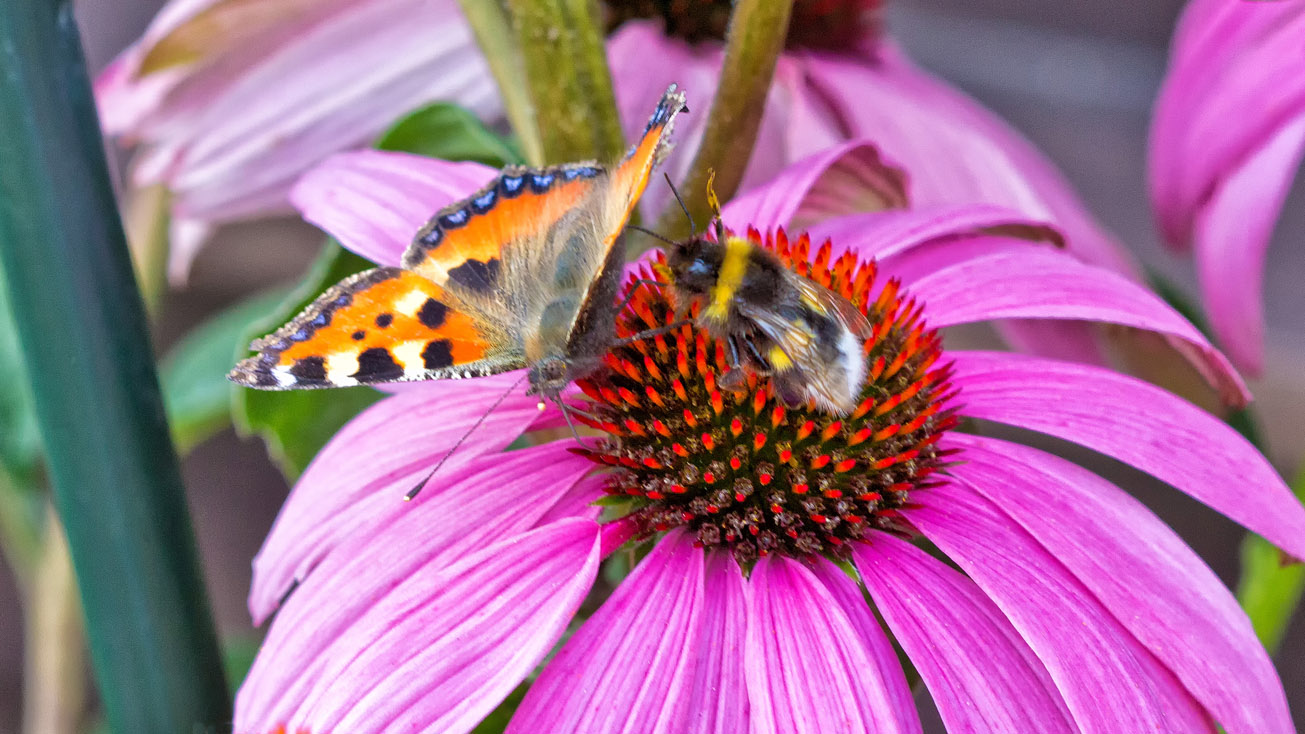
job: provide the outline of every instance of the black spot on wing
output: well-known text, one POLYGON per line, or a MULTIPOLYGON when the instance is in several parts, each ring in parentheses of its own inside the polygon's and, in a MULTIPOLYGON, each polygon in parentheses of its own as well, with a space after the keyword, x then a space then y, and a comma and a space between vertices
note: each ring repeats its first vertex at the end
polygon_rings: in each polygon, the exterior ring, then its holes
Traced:
POLYGON ((433 298, 428 298, 419 311, 417 315, 422 324, 431 329, 437 329, 444 323, 448 310, 444 304, 433 298))
POLYGON ((351 338, 356 341, 360 341, 364 339, 367 333, 363 330, 359 330, 351 333, 351 338))
POLYGON ((426 369, 433 370, 451 367, 453 363, 450 340, 435 340, 429 342, 421 354, 426 369))
POLYGON ((312 356, 299 359, 289 368, 289 373, 302 383, 320 383, 326 380, 325 362, 323 356, 312 356))
POLYGON ((492 291, 499 274, 500 264, 498 258, 492 258, 487 261, 482 261, 471 259, 448 271, 449 281, 470 291, 486 294, 492 291))
POLYGON ((375 322, 378 327, 383 328, 389 327, 393 321, 393 314, 386 312, 380 314, 375 317, 375 322))
POLYGON ((404 371, 402 367, 396 363, 388 349, 381 347, 374 347, 363 351, 358 358, 359 365, 357 371, 351 376, 361 382, 366 382, 392 380, 402 377, 404 371))

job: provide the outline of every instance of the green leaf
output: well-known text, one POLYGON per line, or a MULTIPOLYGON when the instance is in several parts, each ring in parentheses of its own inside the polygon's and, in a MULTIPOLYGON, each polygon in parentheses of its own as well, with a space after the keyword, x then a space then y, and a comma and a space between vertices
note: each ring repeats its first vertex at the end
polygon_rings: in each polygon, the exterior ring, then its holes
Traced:
MULTIPOLYGON (((1247 613, 1260 640, 1271 654, 1277 648, 1295 611, 1299 606, 1305 587, 1305 564, 1297 562, 1288 565, 1280 550, 1259 536, 1249 535, 1243 543, 1242 554, 1242 572, 1237 591, 1238 601, 1247 613)), ((1297 498, 1305 502, 1305 470, 1295 479, 1294 490, 1297 498)))
POLYGON ((287 300, 289 288, 270 291, 237 304, 199 325, 173 347, 162 361, 160 371, 165 407, 178 449, 184 453, 230 424, 232 404, 231 393, 232 386, 225 377, 233 364, 232 355, 243 351, 253 324, 262 325, 267 315, 287 300))
MULTIPOLYGON (((232 386, 232 415, 236 428, 243 435, 257 435, 265 441, 270 455, 288 479, 295 479, 336 431, 359 412, 381 398, 382 394, 368 387, 358 387, 317 390, 265 391, 232 386)), ((254 323, 238 340, 241 347, 281 326, 301 311, 325 289, 347 276, 375 266, 370 262, 346 250, 333 241, 328 241, 304 279, 277 308, 268 311, 266 317, 254 323)), ((242 347, 237 356, 242 358, 247 352, 242 347)))
POLYGON ((522 156, 510 143, 487 128, 470 111, 453 104, 440 102, 424 107, 404 117, 383 134, 376 145, 377 149, 413 153, 446 160, 479 162, 497 168, 513 163, 522 163, 522 156))
POLYGON ((4 271, 0 268, 0 374, 4 374, 4 380, 0 382, 0 468, 14 480, 15 485, 25 486, 31 483, 40 458, 40 440, 28 380, 4 282, 4 271))

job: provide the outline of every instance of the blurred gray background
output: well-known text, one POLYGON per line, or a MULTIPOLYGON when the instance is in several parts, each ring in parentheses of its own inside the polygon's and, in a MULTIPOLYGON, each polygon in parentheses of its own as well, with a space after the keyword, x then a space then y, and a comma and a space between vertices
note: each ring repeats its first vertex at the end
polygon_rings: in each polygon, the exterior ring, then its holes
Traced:
MULTIPOLYGON (((888 0, 889 28, 920 64, 968 91, 1027 135, 1061 166, 1095 214, 1146 262, 1195 292, 1191 265, 1160 249, 1143 189, 1148 110, 1164 69, 1168 39, 1181 0, 1059 0, 888 0)), ((242 442, 228 431, 195 450, 184 463, 185 477, 217 618, 223 635, 255 638, 244 603, 250 577, 249 564, 288 489, 259 444, 242 442)), ((1269 323, 1269 365, 1266 377, 1252 384, 1274 461, 1284 471, 1295 472, 1305 449, 1305 287, 1305 188, 1298 180, 1277 233, 1266 282, 1269 323)), ((276 221, 230 227, 197 260, 188 290, 169 296, 155 344, 161 352, 190 326, 250 293, 298 276, 316 251, 321 235, 300 222, 276 221)), ((1102 471, 1152 505, 1230 584, 1236 577, 1239 528, 1191 500, 1115 464, 1102 471)), ((99 69, 140 33, 162 0, 79 0, 78 11, 91 69, 99 69)), ((8 568, 0 563, 0 734, 18 731, 22 637, 18 604, 8 568)), ((1299 614, 1277 659, 1299 727, 1305 728, 1305 625, 1299 614)))

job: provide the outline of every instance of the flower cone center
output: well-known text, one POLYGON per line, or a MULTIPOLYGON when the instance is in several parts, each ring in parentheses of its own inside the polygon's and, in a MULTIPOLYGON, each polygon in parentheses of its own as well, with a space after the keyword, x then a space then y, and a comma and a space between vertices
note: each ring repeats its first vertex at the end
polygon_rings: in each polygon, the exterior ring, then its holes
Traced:
MULTIPOLYGON (((857 409, 842 417, 809 406, 788 408, 777 399, 767 378, 749 373, 744 391, 722 391, 717 380, 731 368, 723 345, 690 325, 614 348, 606 357, 606 368, 578 384, 591 401, 587 423, 607 434, 596 451, 584 452, 597 462, 615 467, 607 491, 641 538, 685 526, 703 546, 725 546, 744 564, 770 552, 805 558, 819 553, 843 558, 868 528, 890 529, 911 492, 927 486, 942 460, 936 441, 956 421, 946 405, 951 394, 937 333, 921 324, 919 308, 900 293, 895 280, 876 288, 874 263, 860 263, 847 254, 830 266, 828 241, 812 256, 807 237, 790 242, 782 230, 764 238, 754 230, 747 235, 755 243, 776 253, 787 266, 848 298, 866 314, 875 330, 864 349, 869 377, 857 409)), ((643 285, 618 320, 618 336, 623 338, 666 325, 673 319, 672 307, 662 290, 643 285)), ((655 277, 649 268, 640 277, 655 277)))
MULTIPOLYGON (((794 0, 787 42, 788 47, 839 50, 847 48, 858 39, 872 33, 878 24, 878 11, 882 0, 794 0)), ((667 35, 679 37, 692 43, 710 39, 720 40, 725 39, 733 3, 729 0, 605 0, 609 28, 613 28, 628 20, 654 18, 663 20, 667 35)))

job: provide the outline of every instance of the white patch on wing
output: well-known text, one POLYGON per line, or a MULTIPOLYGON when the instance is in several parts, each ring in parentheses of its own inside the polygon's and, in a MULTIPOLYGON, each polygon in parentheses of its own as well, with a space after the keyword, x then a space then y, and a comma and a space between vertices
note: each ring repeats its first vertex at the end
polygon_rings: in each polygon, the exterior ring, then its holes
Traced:
POLYGON ((278 365, 272 368, 271 373, 274 378, 280 387, 290 387, 296 384, 298 381, 296 377, 290 373, 290 367, 278 365))
POLYGON ((397 300, 394 308, 397 312, 407 316, 415 316, 430 296, 420 290, 414 289, 397 300))
POLYGON ((350 352, 340 352, 330 355, 326 360, 326 373, 328 381, 337 386, 350 386, 358 384, 356 379, 351 376, 359 370, 359 363, 357 354, 350 352))
POLYGON ((390 348, 390 352, 397 363, 403 367, 405 376, 410 378, 424 375, 426 371, 424 360, 421 355, 427 343, 423 341, 408 341, 390 348))

